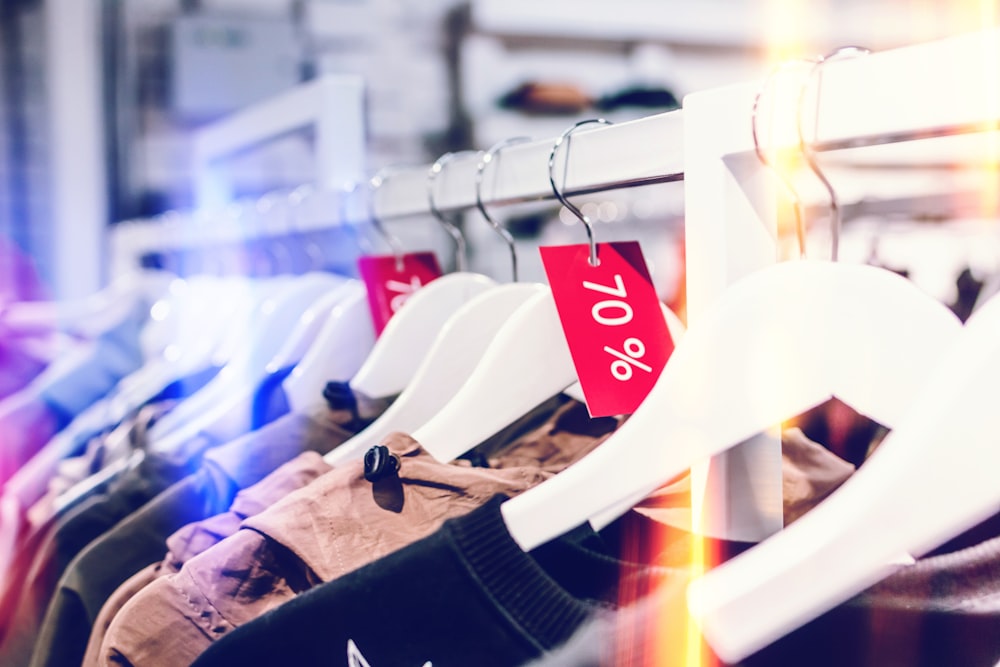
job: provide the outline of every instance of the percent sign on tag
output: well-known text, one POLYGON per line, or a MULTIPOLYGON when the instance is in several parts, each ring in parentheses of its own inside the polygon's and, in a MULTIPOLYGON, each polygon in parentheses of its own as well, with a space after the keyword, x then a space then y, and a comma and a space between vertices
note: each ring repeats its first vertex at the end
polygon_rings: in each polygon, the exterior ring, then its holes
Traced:
POLYGON ((359 273, 366 287, 376 333, 380 334, 389 320, 417 290, 441 275, 441 269, 435 256, 432 252, 407 253, 398 258, 392 255, 382 256, 361 256, 358 261, 359 273))
POLYGON ((637 241, 598 244, 599 266, 589 264, 589 248, 586 244, 540 248, 542 259, 574 364, 592 417, 631 414, 651 390, 674 348, 659 301, 637 241))
POLYGON ((627 381, 633 378, 633 367, 650 374, 653 368, 637 360, 644 358, 646 351, 645 345, 638 338, 629 338, 624 341, 622 353, 609 346, 604 346, 604 351, 617 358, 610 366, 611 373, 618 381, 627 381))

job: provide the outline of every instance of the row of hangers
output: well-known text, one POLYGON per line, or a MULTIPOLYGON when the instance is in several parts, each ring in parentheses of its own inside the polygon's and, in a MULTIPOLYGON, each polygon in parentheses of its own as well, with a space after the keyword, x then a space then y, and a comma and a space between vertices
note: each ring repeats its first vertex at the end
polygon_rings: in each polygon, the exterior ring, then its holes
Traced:
MULTIPOLYGON (((681 324, 664 309, 677 345, 652 391, 634 414, 595 451, 556 477, 505 503, 501 510, 513 538, 528 551, 587 521, 604 526, 667 481, 700 462, 834 397, 893 430, 870 462, 828 500, 796 524, 694 582, 688 601, 707 638, 723 659, 737 661, 889 574, 910 556, 920 556, 993 513, 1000 497, 986 476, 992 467, 981 458, 992 426, 988 386, 1000 364, 995 334, 1000 323, 1000 303, 990 302, 963 327, 951 311, 895 273, 878 267, 803 259, 761 269, 732 285, 707 315, 682 336, 681 324), (926 491, 932 484, 956 502, 936 503, 926 491), (787 370, 762 393, 760 382, 778 369, 787 370), (955 442, 944 462, 940 442, 955 442), (969 460, 976 461, 976 479, 970 479, 969 460)), ((575 380, 550 292, 541 287, 500 328, 454 399, 412 435, 436 458, 450 461, 575 380)), ((834 248, 840 226, 839 201, 803 134, 804 85, 798 108, 800 148, 807 163, 829 193, 834 248)), ((830 59, 866 53, 853 48, 813 61, 809 79, 815 78, 830 59)), ((589 220, 570 205, 587 229, 593 259, 597 252, 589 220)), ((550 155, 550 180, 556 150, 578 125, 562 135, 550 155)), ((793 190, 801 241, 804 237, 800 206, 793 190)), ((766 167, 771 165, 757 141, 758 153, 766 167)))
MULTIPOLYGON (((873 457, 832 496, 795 524, 700 578, 689 587, 689 607, 722 659, 737 661, 889 574, 904 554, 919 556, 995 512, 1000 498, 993 484, 990 436, 1000 419, 991 407, 990 385, 1000 369, 1000 302, 993 298, 963 326, 949 310, 898 275, 881 268, 802 258, 762 269, 734 283, 689 331, 665 306, 664 316, 677 345, 650 394, 630 418, 591 454, 553 478, 502 505, 502 514, 513 538, 528 551, 588 521, 601 528, 664 483, 700 463, 833 397, 893 430, 873 457)), ((253 290, 233 287, 226 279, 171 281, 152 312, 164 332, 172 318, 197 321, 197 332, 178 327, 181 336, 158 346, 148 365, 122 383, 116 396, 131 408, 200 361, 227 362, 217 378, 157 424, 151 434, 155 447, 167 448, 187 434, 216 426, 244 405, 257 379, 299 359, 285 386, 294 412, 316 405, 327 380, 349 380, 353 388, 371 397, 400 396, 375 423, 326 457, 332 465, 357 458, 391 430, 408 431, 438 461, 455 459, 556 393, 573 390, 576 377, 550 290, 542 284, 498 284, 487 276, 461 271, 442 277, 417 292, 375 341, 360 284, 321 273, 269 281, 253 290)), ((559 149, 584 122, 568 129, 553 145, 548 164, 553 193, 586 226, 592 261, 600 261, 591 223, 556 187, 554 164, 559 149)), ((829 192, 832 228, 839 228, 839 203, 801 130, 806 82, 799 100, 799 136, 802 155, 829 192)), ((94 302, 109 309, 132 290, 143 292, 161 278, 116 285, 94 302)), ((447 225, 434 203, 434 180, 453 156, 446 155, 431 166, 428 181, 429 209, 447 225)), ((477 188, 487 167, 513 139, 484 151, 478 165, 477 188)), ((814 79, 835 55, 812 61, 809 80, 814 79)), ((762 164, 772 166, 756 138, 756 104, 751 128, 762 164)), ((464 268, 464 237, 454 227, 459 265, 464 268)), ((490 216, 477 195, 477 206, 498 233, 505 231, 490 216)), ((803 221, 796 205, 803 256, 803 221)), ((513 274, 518 269, 511 242, 513 274)))
MULTIPOLYGON (((963 429, 962 449, 981 446, 991 424, 973 418, 986 397, 984 360, 1000 358, 981 347, 1000 321, 1000 303, 987 308, 964 329, 951 311, 898 275, 881 268, 801 258, 762 269, 733 284, 704 317, 684 333, 651 392, 629 419, 592 453, 552 479, 504 503, 502 513, 512 537, 528 551, 588 521, 601 528, 658 487, 697 464, 834 397, 894 431, 869 463, 827 501, 793 526, 697 580, 689 590, 690 609, 721 658, 735 662, 861 590, 899 566, 901 554, 920 555, 995 511, 995 495, 988 480, 953 506, 932 502, 925 490, 932 484, 941 489, 939 442, 951 439, 957 404, 968 430, 978 429, 974 438, 963 429), (955 383, 955 378, 974 373, 978 381, 955 383), (910 518, 901 530, 898 514, 910 518), (976 393, 979 402, 961 403, 976 393)), ((573 375, 550 294, 539 293, 506 323, 456 398, 413 436, 438 458, 453 458, 495 429, 507 406, 521 410, 573 375)), ((802 133, 805 86, 799 100, 799 137, 802 154, 829 194, 835 248, 840 221, 838 200, 802 133)), ((955 496, 968 482, 966 457, 950 451, 947 465, 954 467, 955 496)), ((794 188, 786 184, 795 201, 801 251, 804 256, 804 225, 794 188)), ((847 51, 814 61, 810 79, 818 75, 823 64, 847 51)), ((756 141, 756 104, 751 126, 761 162, 772 165, 756 141)))
MULTIPOLYGON (((256 389, 267 376, 291 365, 295 369, 280 384, 293 412, 306 413, 318 407, 327 381, 348 381, 364 395, 376 398, 400 395, 388 414, 351 446, 338 450, 343 458, 359 454, 393 430, 415 430, 457 389, 466 369, 471 368, 495 331, 511 313, 542 286, 526 284, 499 285, 488 276, 459 270, 432 283, 412 297, 413 304, 395 317, 376 343, 363 285, 357 281, 318 271, 251 282, 241 277, 193 276, 184 280, 156 270, 125 275, 99 294, 71 304, 17 303, 4 312, 4 321, 18 330, 65 328, 93 334, 112 328, 132 311, 137 301, 153 301, 143 336, 145 365, 120 381, 112 395, 87 410, 57 436, 57 446, 46 450, 70 455, 81 433, 105 431, 174 382, 211 365, 222 369, 214 379, 159 420, 148 432, 154 452, 174 452, 193 437, 206 432, 223 441, 246 432, 256 389)), ((430 167, 427 184, 430 208, 456 241, 456 266, 465 266, 465 236, 435 205, 434 186, 438 175, 456 154, 447 154, 430 167)), ((139 462, 145 453, 138 452, 64 494, 59 504, 67 504, 93 486, 139 462)), ((512 236, 488 213, 481 200, 482 177, 476 180, 478 208, 511 249, 512 273, 518 272, 512 236)), ((398 258, 403 245, 372 215, 372 224, 398 258)), ((502 146, 485 152, 479 165, 480 176, 502 146)), ((369 183, 373 195, 385 177, 382 171, 369 183)), ((36 482, 41 476, 24 476, 36 482)))

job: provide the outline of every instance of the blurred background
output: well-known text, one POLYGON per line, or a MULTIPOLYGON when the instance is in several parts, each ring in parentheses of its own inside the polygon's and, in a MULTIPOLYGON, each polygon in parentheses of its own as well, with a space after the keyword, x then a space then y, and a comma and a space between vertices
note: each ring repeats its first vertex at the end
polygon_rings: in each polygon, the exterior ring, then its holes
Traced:
MULTIPOLYGON (((114 224, 193 208, 192 132, 221 117, 327 73, 363 76, 366 98, 365 163, 369 172, 388 165, 429 163, 446 151, 485 147, 508 136, 554 137, 577 119, 598 116, 618 121, 676 108, 687 93, 737 82, 762 79, 774 63, 852 43, 879 51, 997 25, 997 3, 977 1, 859 0, 614 0, 67 0, 0 0, 0 236, 29 257, 48 293, 61 299, 95 292, 109 277, 108 227, 114 224)), ((250 199, 310 182, 315 172, 313 137, 304 132, 286 136, 227 162, 235 194, 250 199)), ((679 186, 675 184, 630 190, 626 199, 595 199, 591 211, 604 224, 630 222, 627 238, 649 234, 651 243, 676 243, 664 230, 675 228, 683 209, 679 186)), ((583 240, 560 225, 556 208, 508 216, 507 223, 521 244, 583 240)), ((481 271, 502 270, 503 248, 475 240, 489 230, 466 222, 475 263, 481 271)), ((440 248, 445 236, 433 224, 393 223, 408 246, 440 248)), ((23 280, 8 260, 1 269, 8 285, 23 280)), ((950 261, 943 282, 952 285, 956 262, 950 261)), ((858 252, 868 253, 872 242, 862 240, 858 252)), ((994 263, 994 253, 979 262, 994 263)))

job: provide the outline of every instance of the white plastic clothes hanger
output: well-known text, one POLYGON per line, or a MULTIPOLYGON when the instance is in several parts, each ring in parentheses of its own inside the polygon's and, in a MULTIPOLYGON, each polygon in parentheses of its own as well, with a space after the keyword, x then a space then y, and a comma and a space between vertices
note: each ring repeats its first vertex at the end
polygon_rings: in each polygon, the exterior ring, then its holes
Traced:
POLYGON ((133 411, 152 399, 172 382, 207 367, 210 362, 212 348, 224 333, 231 320, 226 320, 237 301, 227 298, 230 285, 222 279, 203 276, 186 280, 174 279, 165 296, 150 307, 150 318, 140 335, 145 361, 142 367, 120 380, 109 395, 86 409, 55 437, 47 451, 64 452, 63 456, 71 456, 79 437, 114 426, 133 411))
POLYGON ((675 349, 653 389, 636 412, 596 450, 557 476, 501 506, 508 530, 527 551, 628 500, 641 498, 692 466, 835 396, 887 427, 895 426, 937 357, 962 329, 956 316, 900 276, 879 268, 803 260, 780 264, 757 272, 734 284, 705 318, 690 328, 675 349))
POLYGON ((353 389, 368 397, 379 398, 397 395, 405 388, 443 325, 454 312, 471 299, 496 285, 490 277, 472 273, 455 273, 440 277, 417 291, 391 318, 362 365, 350 382, 353 389))
POLYGON ((943 355, 933 354, 940 361, 923 382, 909 409, 875 452, 845 484, 795 524, 693 582, 688 591, 689 607, 710 644, 724 660, 735 663, 882 579, 901 566, 890 564, 902 554, 921 555, 996 513, 1000 502, 996 473, 1000 458, 995 436, 1000 430, 996 383, 1000 367, 1000 299, 993 299, 973 315, 943 355))
MULTIPOLYGON (((850 480, 799 522, 692 584, 688 597, 689 607, 715 651, 727 661, 738 661, 892 573, 899 566, 900 555, 921 555, 995 512, 998 502, 994 481, 981 479, 991 466, 983 457, 994 450, 992 436, 998 423, 992 392, 1000 347, 995 344, 1000 327, 1000 302, 993 300, 972 316, 936 365, 896 427, 850 480), (948 501, 923 510, 931 486, 948 501), (948 449, 946 457, 940 454, 943 444, 948 449), (806 580, 807 588, 794 589, 806 580)), ((810 167, 827 183, 811 159, 810 167)))
POLYGON ((529 298, 498 330, 475 369, 451 400, 428 421, 413 432, 411 436, 439 461, 449 462, 468 451, 575 382, 577 378, 550 290, 546 289, 529 298))
MULTIPOLYGON (((196 419, 200 429, 226 439, 248 431, 255 397, 259 384, 269 375, 298 362, 318 335, 328 319, 333 318, 340 322, 341 328, 350 328, 359 322, 344 322, 339 316, 339 302, 352 294, 351 283, 336 276, 329 284, 335 286, 317 299, 300 315, 294 328, 282 342, 276 338, 281 347, 264 365, 263 369, 257 371, 257 361, 253 361, 254 367, 242 366, 242 370, 226 371, 232 367, 227 365, 223 370, 231 380, 227 383, 220 382, 210 390, 215 394, 198 392, 190 401, 178 406, 175 410, 184 410, 186 406, 198 411, 196 419), (211 401, 215 404, 206 410, 211 401)), ((254 354, 262 354, 270 343, 264 343, 260 348, 254 350, 254 354)), ((294 306, 289 305, 289 312, 294 317, 294 306)), ((185 418, 182 413, 178 418, 185 418)))
POLYGON ((152 303, 165 294, 177 277, 169 272, 156 270, 138 270, 120 276, 104 289, 78 300, 54 302, 48 301, 29 301, 6 304, 2 310, 2 319, 6 327, 22 332, 70 331, 87 337, 95 337, 119 323, 141 300, 147 303, 152 303))
MULTIPOLYGON (((150 321, 141 334, 144 350, 153 357, 140 369, 119 382, 113 395, 85 411, 56 437, 67 457, 71 454, 76 434, 119 422, 132 410, 146 403, 173 381, 212 365, 221 341, 228 338, 231 328, 247 332, 251 318, 265 298, 288 286, 289 280, 285 278, 262 281, 249 281, 241 277, 194 276, 185 280, 177 279, 172 284, 167 296, 152 306, 150 321)), ((115 462, 60 495, 56 503, 57 509, 68 507, 105 481, 112 478, 141 461, 144 451, 139 449, 129 459, 115 462)), ((46 452, 56 452, 55 448, 47 448, 46 452)))
POLYGON ((323 402, 323 389, 328 381, 348 381, 358 370, 375 343, 375 334, 364 285, 358 281, 353 280, 338 290, 340 297, 327 316, 320 331, 287 378, 283 381, 282 386, 292 412, 302 414, 307 413, 323 402))
POLYGON ((244 348, 247 340, 246 332, 254 329, 257 325, 260 311, 269 300, 282 299, 282 294, 293 288, 297 277, 293 276, 279 276, 263 278, 248 278, 244 276, 234 276, 230 298, 248 297, 237 311, 240 317, 229 321, 222 336, 216 340, 211 353, 211 364, 217 367, 223 367, 244 348))
MULTIPOLYGON (((461 271, 440 277, 417 291, 389 321, 364 363, 350 382, 352 388, 362 394, 372 398, 383 398, 400 394, 415 375, 418 367, 431 348, 436 337, 450 316, 471 299, 496 285, 495 281, 484 275, 461 271)), ((447 153, 430 168, 428 176, 428 195, 431 211, 455 238, 463 238, 451 222, 447 221, 437 208, 434 201, 434 182, 453 155, 447 153)), ((457 244, 456 265, 460 267, 465 264, 464 243, 457 244)))
POLYGON ((286 367, 294 365, 301 361, 316 339, 326 322, 343 298, 351 293, 351 283, 357 283, 345 278, 342 283, 321 297, 302 313, 295 328, 281 347, 267 364, 265 370, 269 373, 275 373, 286 367))
POLYGON ((152 447, 161 452, 175 451, 190 439, 203 432, 208 432, 223 441, 242 435, 249 427, 250 419, 249 410, 239 408, 245 404, 248 386, 252 402, 253 390, 267 374, 267 364, 281 348, 297 325, 299 316, 314 303, 339 285, 343 280, 331 274, 316 272, 296 278, 289 287, 273 297, 267 299, 259 306, 252 327, 245 329, 242 346, 209 384, 165 415, 149 430, 152 447))
POLYGON ((334 466, 360 457, 372 446, 393 431, 411 432, 425 422, 444 406, 459 390, 493 339, 496 332, 511 315, 532 296, 544 291, 546 287, 538 284, 518 283, 498 286, 480 294, 459 308, 445 323, 412 379, 400 395, 378 419, 348 441, 325 456, 326 462, 334 466))
MULTIPOLYGON (((592 453, 557 476, 502 505, 501 510, 511 536, 528 551, 597 516, 606 523, 608 510, 645 496, 688 468, 835 396, 890 429, 897 424, 941 353, 962 329, 952 312, 898 275, 880 268, 801 260, 770 266, 735 282, 677 346, 649 395, 633 416, 592 453)), ((815 167, 830 196, 832 225, 839 226, 839 208, 833 188, 815 167)))
MULTIPOLYGON (((150 320, 139 337, 148 361, 142 368, 120 381, 111 396, 89 408, 56 437, 57 446, 45 448, 48 455, 60 451, 71 455, 78 435, 105 425, 116 424, 133 410, 148 402, 172 382, 213 365, 220 365, 230 358, 235 345, 230 340, 234 330, 240 333, 250 330, 252 318, 266 301, 291 285, 291 279, 286 277, 252 281, 240 276, 222 278, 202 275, 173 281, 166 295, 150 308, 150 320)), ((69 506, 101 484, 140 462, 145 454, 139 449, 128 459, 114 462, 97 474, 82 481, 58 497, 56 504, 58 510, 69 506)))
MULTIPOLYGON (((455 396, 432 418, 413 433, 413 437, 439 461, 450 461, 468 451, 550 398, 576 382, 576 374, 551 292, 546 289, 527 300, 500 328, 475 369, 455 396)), ((679 320, 664 307, 664 313, 670 327, 683 328, 679 320)), ((589 219, 571 207, 588 229, 588 237, 594 242, 589 219)))
MULTIPOLYGON (((372 397, 383 397, 398 394, 408 385, 432 340, 426 336, 439 330, 441 322, 470 299, 495 285, 493 281, 483 276, 463 272, 466 262, 466 241, 460 229, 437 209, 433 189, 436 177, 456 154, 448 153, 433 164, 429 171, 427 184, 430 210, 456 242, 455 263, 460 272, 439 279, 419 290, 388 324, 379 341, 375 342, 364 287, 359 285, 349 308, 358 311, 356 315, 344 316, 352 321, 363 317, 368 325, 343 331, 335 328, 324 333, 282 385, 293 412, 304 413, 321 403, 322 389, 328 381, 351 379, 357 390, 359 384, 365 394, 372 397), (348 349, 362 350, 363 363, 344 364, 344 351, 348 349), (344 343, 343 336, 352 334, 356 344, 344 343), (356 337, 364 335, 364 341, 358 341, 356 337)), ((387 238, 387 242, 394 248, 398 247, 396 240, 387 238)))
POLYGON ((226 343, 236 323, 246 323, 264 297, 275 293, 287 280, 250 282, 243 278, 220 278, 209 276, 195 276, 185 280, 176 280, 171 286, 168 297, 155 303, 150 310, 150 318, 140 336, 147 362, 139 370, 118 382, 105 415, 109 425, 116 423, 131 411, 146 403, 173 382, 209 367, 223 365, 230 355, 219 355, 219 348, 233 345, 226 343))
MULTIPOLYGON (((577 381, 576 374, 551 292, 546 289, 531 297, 513 313, 497 333, 473 372, 450 401, 433 418, 412 433, 413 438, 438 460, 444 462, 453 460, 515 421, 551 397, 564 391, 577 381)), ((684 325, 663 305, 664 316, 673 335, 682 334, 684 325)))

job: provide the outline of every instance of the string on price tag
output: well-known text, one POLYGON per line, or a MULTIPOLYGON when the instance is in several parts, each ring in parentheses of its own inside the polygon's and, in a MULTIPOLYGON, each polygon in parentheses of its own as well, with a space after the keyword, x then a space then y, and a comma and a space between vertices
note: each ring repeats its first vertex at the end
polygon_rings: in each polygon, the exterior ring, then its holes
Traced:
POLYGON ((543 264, 550 283, 559 316, 591 417, 632 414, 653 387, 674 348, 650 275, 638 242, 598 243, 598 266, 590 265, 588 244, 540 248, 543 264))
POLYGON ((365 285, 376 333, 380 335, 389 320, 417 290, 442 275, 438 261, 432 252, 406 253, 398 257, 394 255, 376 256, 361 256, 358 261, 359 274, 365 285))

